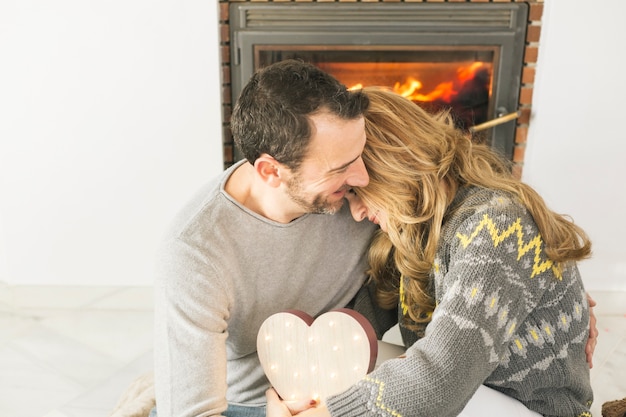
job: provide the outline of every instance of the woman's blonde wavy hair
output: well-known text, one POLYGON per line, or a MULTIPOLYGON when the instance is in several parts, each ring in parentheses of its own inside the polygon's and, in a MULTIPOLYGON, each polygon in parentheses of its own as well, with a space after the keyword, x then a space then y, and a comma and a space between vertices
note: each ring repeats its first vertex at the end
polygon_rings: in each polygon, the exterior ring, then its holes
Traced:
POLYGON ((379 88, 368 87, 364 89, 371 101, 365 122, 367 141, 362 155, 370 177, 369 186, 354 190, 372 210, 380 209, 387 214, 387 233, 379 232, 369 250, 370 276, 376 281, 378 301, 383 308, 397 307, 399 279, 403 277, 403 304, 409 307, 408 316, 414 323, 427 323, 434 308, 434 301, 429 290, 429 278, 444 221, 450 204, 461 186, 476 186, 505 191, 525 205, 533 217, 542 235, 547 256, 554 262, 564 262, 588 258, 591 253, 591 243, 585 232, 566 217, 549 210, 541 197, 530 187, 514 177, 510 170, 510 164, 488 145, 473 143, 464 132, 456 128, 449 113, 430 114, 411 101, 395 93, 379 88))

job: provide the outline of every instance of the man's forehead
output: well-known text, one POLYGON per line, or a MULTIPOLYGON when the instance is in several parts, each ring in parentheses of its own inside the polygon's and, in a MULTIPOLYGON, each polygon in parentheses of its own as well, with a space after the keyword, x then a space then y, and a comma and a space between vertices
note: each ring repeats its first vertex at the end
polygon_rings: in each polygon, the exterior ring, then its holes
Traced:
POLYGON ((304 161, 308 160, 314 163, 324 166, 327 171, 331 172, 343 170, 356 161, 362 153, 365 143, 364 117, 347 120, 328 113, 320 113, 314 115, 310 118, 311 126, 311 140, 304 161))
POLYGON ((361 147, 355 147, 351 150, 335 149, 328 147, 321 147, 314 150, 312 149, 305 157, 302 166, 316 170, 319 174, 330 175, 343 172, 351 165, 360 158, 363 148, 361 147))

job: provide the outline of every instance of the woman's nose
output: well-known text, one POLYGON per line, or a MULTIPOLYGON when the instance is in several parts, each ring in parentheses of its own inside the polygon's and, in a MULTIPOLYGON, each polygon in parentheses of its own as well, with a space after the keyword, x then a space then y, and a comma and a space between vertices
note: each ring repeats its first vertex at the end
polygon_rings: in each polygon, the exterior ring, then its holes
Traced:
POLYGON ((360 198, 352 191, 350 191, 346 194, 346 198, 349 204, 351 213, 355 221, 359 222, 367 217, 367 209, 360 198))

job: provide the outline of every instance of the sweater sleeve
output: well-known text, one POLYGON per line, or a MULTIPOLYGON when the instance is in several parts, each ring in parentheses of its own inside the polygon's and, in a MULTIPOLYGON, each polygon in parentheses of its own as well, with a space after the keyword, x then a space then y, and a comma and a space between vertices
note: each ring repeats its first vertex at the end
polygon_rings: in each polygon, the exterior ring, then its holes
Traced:
POLYGON ((405 358, 389 360, 344 393, 328 399, 327 405, 332 416, 392 416, 397 417, 420 416, 436 417, 458 415, 474 393, 507 354, 517 324, 522 322, 535 305, 543 290, 532 282, 534 252, 522 247, 520 242, 529 241, 531 236, 539 236, 533 220, 523 209, 498 206, 476 213, 456 223, 448 224, 433 269, 432 277, 435 281, 437 306, 424 336, 409 348, 405 358))
POLYGON ((196 247, 181 239, 170 239, 164 244, 160 252, 155 290, 155 390, 158 416, 166 417, 218 416, 227 408, 226 395, 226 349, 228 306, 232 301, 210 264, 196 247))

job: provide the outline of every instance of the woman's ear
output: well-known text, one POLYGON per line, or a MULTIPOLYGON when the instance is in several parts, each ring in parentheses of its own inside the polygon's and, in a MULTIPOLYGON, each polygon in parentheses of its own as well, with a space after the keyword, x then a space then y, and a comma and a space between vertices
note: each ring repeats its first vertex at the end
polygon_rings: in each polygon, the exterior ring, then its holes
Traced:
POLYGON ((254 165, 255 170, 264 183, 270 186, 275 188, 280 186, 281 182, 282 184, 281 171, 284 167, 276 160, 271 156, 267 154, 263 154, 257 158, 254 165))

